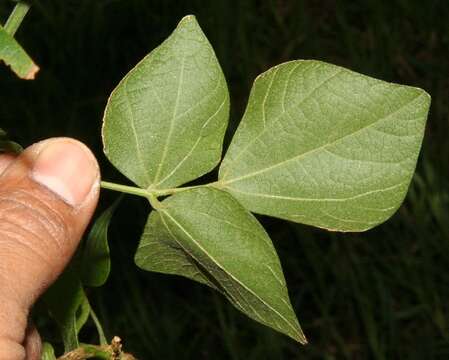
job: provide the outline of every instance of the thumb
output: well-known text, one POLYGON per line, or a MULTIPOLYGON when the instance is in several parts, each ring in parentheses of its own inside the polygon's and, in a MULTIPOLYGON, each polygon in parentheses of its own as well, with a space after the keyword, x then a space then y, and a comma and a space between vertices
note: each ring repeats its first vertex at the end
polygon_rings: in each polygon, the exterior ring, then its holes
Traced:
POLYGON ((98 198, 100 177, 97 162, 87 147, 78 141, 66 138, 55 138, 40 142, 28 148, 15 159, 9 159, 9 163, 0 175, 0 359, 24 359, 26 350, 24 346, 29 308, 64 269, 74 252, 95 208, 98 198))

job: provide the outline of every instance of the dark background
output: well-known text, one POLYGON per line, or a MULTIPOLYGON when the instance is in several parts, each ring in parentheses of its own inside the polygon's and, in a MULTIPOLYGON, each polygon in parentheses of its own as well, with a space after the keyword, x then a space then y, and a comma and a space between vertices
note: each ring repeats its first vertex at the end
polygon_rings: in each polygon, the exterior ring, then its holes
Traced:
MULTIPOLYGON (((51 136, 70 136, 85 141, 99 157, 104 179, 125 183, 125 179, 102 156, 100 134, 102 114, 109 93, 134 64, 169 35, 183 15, 194 13, 214 48, 228 81, 232 101, 230 135, 236 127, 243 112, 252 82, 257 74, 280 62, 297 58, 325 60, 384 80, 422 87, 432 95, 432 105, 424 143, 416 174, 405 203, 391 220, 368 233, 356 234, 336 234, 274 219, 261 218, 279 253, 293 304, 310 344, 302 347, 285 337, 248 319, 211 290, 182 278, 141 272, 131 262, 149 207, 143 200, 127 196, 112 221, 110 236, 113 259, 112 275, 105 288, 90 291, 90 298, 109 335, 121 335, 127 349, 144 359, 449 359, 449 176, 449 143, 447 139, 449 120, 449 3, 445 0, 336 1, 332 0, 200 1, 98 0, 58 1, 37 1, 16 36, 41 67, 36 81, 19 81, 4 67, 0 67, 0 126, 24 146, 51 136)), ((12 7, 11 1, 0 0, 0 21, 4 21, 12 7)), ((99 209, 110 204, 117 195, 104 190, 99 209)), ((82 337, 84 341, 96 341, 90 324, 82 337)), ((43 334, 50 325, 43 323, 43 334)))

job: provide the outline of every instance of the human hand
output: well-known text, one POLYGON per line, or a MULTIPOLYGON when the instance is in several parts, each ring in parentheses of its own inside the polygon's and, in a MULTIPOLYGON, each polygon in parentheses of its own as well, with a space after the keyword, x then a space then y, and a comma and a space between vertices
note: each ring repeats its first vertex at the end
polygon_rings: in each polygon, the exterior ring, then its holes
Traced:
POLYGON ((88 148, 76 140, 65 138, 54 138, 32 145, 17 157, 6 154, 0 154, 0 360, 40 360, 41 342, 38 333, 28 322, 29 311, 38 298, 63 270, 71 258, 92 215, 98 200, 100 175, 96 160, 88 148))

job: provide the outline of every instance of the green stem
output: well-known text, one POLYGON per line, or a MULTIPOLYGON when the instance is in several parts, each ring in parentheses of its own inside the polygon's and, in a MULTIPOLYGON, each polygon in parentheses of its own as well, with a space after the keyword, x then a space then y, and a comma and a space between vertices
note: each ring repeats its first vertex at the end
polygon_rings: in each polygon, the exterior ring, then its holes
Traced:
POLYGON ((105 181, 101 181, 101 186, 102 188, 120 192, 139 196, 144 197, 148 199, 151 194, 147 191, 147 190, 131 186, 123 185, 105 181))
POLYGON ((202 185, 191 186, 185 187, 164 189, 160 190, 154 189, 143 189, 136 187, 118 184, 110 182, 105 181, 101 181, 101 186, 102 188, 120 192, 139 196, 144 197, 150 200, 154 200, 156 198, 160 196, 166 196, 185 191, 199 188, 204 187, 218 187, 219 183, 220 182, 216 182, 202 185))
POLYGON ((99 337, 99 339, 100 345, 104 346, 108 344, 108 343, 105 336, 104 331, 100 322, 96 314, 92 308, 92 306, 90 310, 90 315, 96 327, 99 337))
POLYGON ((5 31, 13 37, 20 26, 25 16, 28 12, 31 6, 28 2, 24 1, 21 1, 17 3, 9 17, 4 27, 5 31))
POLYGON ((163 196, 170 195, 181 192, 189 190, 196 189, 202 187, 208 187, 213 185, 215 183, 212 183, 208 184, 200 185, 184 187, 176 188, 172 188, 160 190, 154 190, 154 194, 157 196, 163 196))

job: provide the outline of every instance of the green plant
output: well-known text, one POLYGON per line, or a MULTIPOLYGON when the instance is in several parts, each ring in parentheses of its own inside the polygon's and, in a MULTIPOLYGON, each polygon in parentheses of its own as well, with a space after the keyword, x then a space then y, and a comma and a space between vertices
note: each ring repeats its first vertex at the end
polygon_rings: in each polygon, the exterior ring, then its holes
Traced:
MULTIPOLYGON (((288 335, 301 343, 306 342, 290 304, 279 260, 268 236, 250 211, 338 231, 363 231, 383 222, 395 212, 403 200, 413 173, 422 139, 429 102, 428 94, 419 89, 386 83, 332 65, 314 61, 294 61, 274 67, 257 78, 251 93, 247 110, 220 167, 218 180, 210 184, 178 187, 203 175, 217 166, 221 159, 222 143, 228 116, 229 98, 224 77, 210 45, 193 17, 185 17, 171 36, 132 70, 112 93, 105 113, 103 135, 106 155, 117 168, 139 187, 133 187, 103 182, 103 187, 148 198, 153 208, 136 255, 136 264, 146 270, 182 275, 212 287, 227 297, 234 306, 254 319, 288 335)), ((113 209, 109 209, 96 223, 69 269, 44 298, 60 327, 66 351, 88 352, 91 346, 79 346, 78 333, 90 313, 98 325, 103 356, 112 355, 83 290, 83 286, 102 286, 109 274, 109 265, 106 232, 113 209), (58 304, 60 291, 73 293, 70 303, 58 304)))
POLYGON ((38 72, 39 68, 13 37, 30 8, 30 4, 25 1, 19 1, 15 7, 7 21, 4 27, 0 26, 0 60, 4 61, 6 65, 9 65, 19 78, 30 80, 34 79, 36 73, 38 72))

